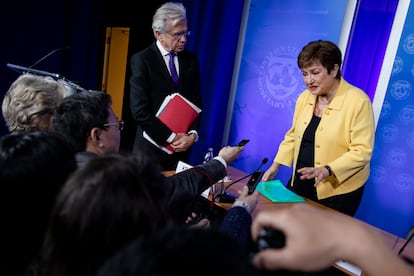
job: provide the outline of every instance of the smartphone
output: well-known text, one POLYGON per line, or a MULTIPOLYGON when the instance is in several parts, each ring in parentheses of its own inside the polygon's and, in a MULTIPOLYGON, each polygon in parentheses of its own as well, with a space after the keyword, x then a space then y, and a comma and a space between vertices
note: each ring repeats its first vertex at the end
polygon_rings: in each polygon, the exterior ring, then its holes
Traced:
POLYGON ((252 194, 256 188, 258 184, 261 180, 262 177, 264 173, 264 171, 257 171, 253 173, 247 184, 246 184, 249 190, 248 194, 252 194))
POLYGON ((240 141, 240 142, 236 145, 240 147, 245 145, 251 140, 247 139, 244 139, 240 141))

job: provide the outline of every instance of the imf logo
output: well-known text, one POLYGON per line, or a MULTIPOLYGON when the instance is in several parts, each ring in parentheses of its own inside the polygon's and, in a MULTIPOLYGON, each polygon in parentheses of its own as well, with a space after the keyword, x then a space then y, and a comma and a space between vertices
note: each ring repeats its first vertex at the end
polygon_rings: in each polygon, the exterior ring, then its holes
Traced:
POLYGON ((414 122, 414 106, 412 105, 405 105, 400 109, 399 116, 400 121, 405 124, 413 124, 414 122))
POLYGON ((394 99, 399 100, 403 100, 409 97, 412 88, 411 87, 411 83, 406 80, 398 80, 393 83, 391 87, 391 94, 394 99))
POLYGON ((405 173, 401 173, 395 177, 395 180, 394 185, 398 191, 403 192, 412 192, 414 189, 414 180, 412 175, 405 173))
POLYGON ((406 140, 406 142, 408 146, 411 150, 414 150, 414 132, 412 132, 408 134, 406 140))
POLYGON ((397 55, 394 61, 392 71, 392 75, 396 75, 402 71, 404 64, 404 62, 402 58, 398 56, 397 55))
POLYGON ((409 34, 404 40, 403 48, 406 53, 409 54, 414 54, 414 34, 409 34))
POLYGON ((389 124, 382 127, 379 131, 378 135, 380 139, 381 140, 385 143, 387 143, 394 142, 396 138, 397 138, 399 133, 399 129, 394 125, 389 124))
POLYGON ((388 117, 391 113, 391 104, 388 102, 390 101, 384 100, 380 115, 381 118, 383 119, 388 117))
POLYGON ((280 108, 293 107, 297 97, 300 92, 306 88, 303 82, 301 72, 297 66, 297 58, 299 51, 293 47, 287 47, 285 48, 277 48, 265 57, 260 67, 260 75, 258 81, 258 85, 262 96, 265 102, 273 107, 280 108))

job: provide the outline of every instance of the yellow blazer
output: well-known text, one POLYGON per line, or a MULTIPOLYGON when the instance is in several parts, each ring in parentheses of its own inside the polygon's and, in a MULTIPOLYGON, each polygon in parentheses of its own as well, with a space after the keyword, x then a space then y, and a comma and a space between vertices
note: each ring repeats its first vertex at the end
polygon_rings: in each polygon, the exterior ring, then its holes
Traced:
MULTIPOLYGON (((326 165, 330 166, 334 175, 327 178, 317 186, 317 192, 318 200, 354 191, 363 185, 367 181, 370 171, 370 162, 373 150, 375 135, 375 125, 372 104, 368 96, 358 88, 341 79, 339 87, 332 101, 324 111, 315 134, 314 159, 314 166, 318 167, 326 165)), ((297 99, 291 128, 289 129, 280 145, 274 161, 286 166, 293 166, 293 176, 296 169, 295 168, 304 131, 310 122, 314 112, 317 97, 311 94, 309 90, 305 90, 297 99)))

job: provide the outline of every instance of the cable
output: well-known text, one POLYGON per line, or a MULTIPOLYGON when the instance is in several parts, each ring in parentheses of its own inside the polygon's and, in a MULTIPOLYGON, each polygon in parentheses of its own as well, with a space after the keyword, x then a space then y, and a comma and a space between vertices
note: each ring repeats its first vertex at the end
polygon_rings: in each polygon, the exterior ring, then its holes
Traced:
POLYGON ((71 47, 69 46, 65 46, 67 47, 63 47, 55 49, 50 52, 32 64, 29 68, 32 68, 38 64, 42 61, 44 60, 55 53, 65 49, 71 49, 71 47))
POLYGON ((398 254, 399 255, 400 255, 411 240, 413 239, 414 235, 414 231, 413 231, 410 236, 406 241, 399 251, 398 254))

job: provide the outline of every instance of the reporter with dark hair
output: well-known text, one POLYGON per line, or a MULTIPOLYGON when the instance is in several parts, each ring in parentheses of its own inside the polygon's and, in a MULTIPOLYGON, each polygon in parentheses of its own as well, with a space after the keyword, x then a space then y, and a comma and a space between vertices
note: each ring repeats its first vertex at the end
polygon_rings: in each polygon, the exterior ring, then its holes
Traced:
POLYGON ((252 266, 248 254, 236 243, 225 234, 215 229, 185 228, 167 228, 153 233, 149 236, 139 238, 134 240, 126 246, 119 250, 113 257, 109 258, 99 270, 96 276, 127 276, 150 275, 166 276, 185 275, 205 275, 250 276, 259 275, 258 271, 252 266))
MULTIPOLYGON (((123 121, 119 121, 111 107, 112 101, 111 96, 106 93, 98 91, 85 91, 65 97, 56 109, 54 124, 54 130, 64 136, 72 144, 76 151, 76 157, 79 167, 84 166, 89 160, 109 154, 119 152, 120 138, 120 132, 123 126, 123 121)), ((190 201, 200 196, 203 191, 227 175, 227 165, 237 158, 244 147, 234 147, 226 146, 221 149, 216 157, 208 162, 197 166, 189 170, 173 175, 168 178, 174 188, 170 197, 174 204, 174 208, 177 218, 181 218, 184 223, 188 214, 183 213, 190 201)), ((151 153, 141 148, 141 152, 152 156, 151 153)), ((206 223, 206 219, 199 224, 206 223)))
POLYGON ((120 132, 123 127, 123 122, 118 119, 112 108, 112 99, 109 94, 99 91, 84 91, 64 98, 61 103, 57 106, 53 126, 55 131, 66 137, 76 150, 76 158, 79 166, 83 166, 86 162, 95 157, 119 151, 121 137, 120 132))
POLYGON ((64 138, 54 132, 43 132, 33 131, 6 135, 0 138, 0 215, 2 223, 1 247, 5 254, 0 259, 0 275, 23 275, 25 270, 30 266, 41 245, 44 236, 55 199, 61 188, 66 180, 76 168, 76 163, 73 149, 66 142, 64 138))
MULTIPOLYGON (((176 220, 171 205, 171 195, 176 188, 166 177, 159 172, 159 167, 153 158, 141 152, 136 153, 110 154, 92 159, 79 169, 69 178, 58 197, 54 209, 41 253, 38 260, 39 275, 43 276, 56 275, 64 276, 75 275, 79 276, 94 274, 104 261, 135 238, 150 235, 168 227, 184 227, 183 223, 176 220)), ((250 214, 242 207, 235 207, 233 212, 226 214, 224 220, 229 216, 233 225, 240 225, 239 232, 233 232, 222 230, 231 239, 240 246, 247 248, 244 239, 250 239, 250 214), (237 213, 239 218, 234 218, 237 213)), ((249 195, 252 199, 252 209, 255 205, 254 200, 257 194, 249 195)))

